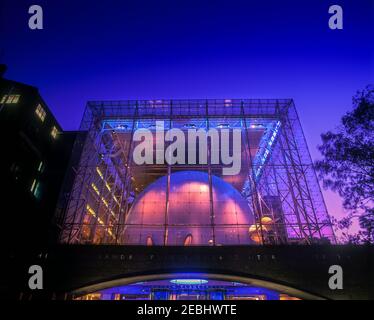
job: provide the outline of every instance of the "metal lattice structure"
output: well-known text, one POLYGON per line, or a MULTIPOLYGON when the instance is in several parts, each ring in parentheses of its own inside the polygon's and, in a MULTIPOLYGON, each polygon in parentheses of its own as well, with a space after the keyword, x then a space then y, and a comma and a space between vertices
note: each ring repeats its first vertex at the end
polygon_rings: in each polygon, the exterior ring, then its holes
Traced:
MULTIPOLYGON (((223 100, 189 100, 121 101, 89 102, 82 121, 78 138, 73 153, 73 158, 79 159, 75 168, 74 182, 66 200, 58 212, 57 220, 62 229, 60 242, 69 243, 126 244, 129 213, 139 197, 158 179, 167 176, 165 190, 159 190, 164 195, 158 200, 166 202, 163 222, 157 227, 163 234, 165 241, 158 245, 173 245, 182 243, 168 242, 167 237, 170 228, 179 228, 183 231, 184 225, 169 225, 171 181, 173 173, 188 170, 205 172, 209 178, 209 223, 197 227, 209 233, 208 241, 198 245, 219 245, 232 243, 219 243, 215 236, 219 229, 231 228, 230 233, 248 232, 250 243, 267 244, 335 242, 333 231, 296 110, 293 101, 288 99, 278 100, 227 99, 223 100), (207 130, 211 128, 240 128, 242 133, 242 170, 237 176, 221 176, 221 165, 212 164, 210 157, 207 164, 189 165, 179 165, 157 164, 140 166, 135 164, 132 157, 135 144, 133 138, 135 130, 142 128, 154 129, 156 120, 163 120, 166 128, 178 128, 185 130, 192 127, 207 130), (231 226, 216 224, 219 207, 215 205, 212 182, 213 175, 229 183, 240 192, 255 220, 251 225, 237 224, 234 231, 231 226)), ((146 214, 142 222, 141 230, 150 230, 157 226, 148 223, 146 214)), ((139 239, 139 244, 153 245, 152 240, 144 237, 145 232, 139 239)), ((236 244, 249 244, 239 239, 236 244)))

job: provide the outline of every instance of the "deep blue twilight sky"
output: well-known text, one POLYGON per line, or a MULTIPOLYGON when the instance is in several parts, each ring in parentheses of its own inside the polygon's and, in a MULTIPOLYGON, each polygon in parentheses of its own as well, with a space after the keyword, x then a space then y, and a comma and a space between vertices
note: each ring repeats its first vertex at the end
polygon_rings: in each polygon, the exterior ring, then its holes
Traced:
MULTIPOLYGON (((320 142, 320 134, 338 125, 340 117, 351 107, 351 97, 358 90, 374 82, 374 0, 346 1, 337 0, 269 1, 239 1, 233 0, 221 1, 135 0, 129 1, 99 0, 32 0, 0 0, 0 61, 8 65, 7 77, 36 86, 65 130, 77 130, 87 100, 104 99, 197 98, 294 98, 313 158, 320 157, 316 147, 320 142), (38 4, 44 8, 44 30, 34 32, 28 28, 28 6, 38 4), (344 30, 329 30, 328 25, 328 7, 334 4, 342 5, 344 12, 344 30)), ((329 212, 336 216, 342 216, 339 198, 325 191, 329 212)))

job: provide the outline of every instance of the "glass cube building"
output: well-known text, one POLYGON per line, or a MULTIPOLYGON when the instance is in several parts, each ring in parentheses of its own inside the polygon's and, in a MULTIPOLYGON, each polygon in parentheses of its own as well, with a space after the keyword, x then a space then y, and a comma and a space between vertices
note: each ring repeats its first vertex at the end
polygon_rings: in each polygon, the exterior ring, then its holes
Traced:
MULTIPOLYGON (((74 174, 70 180, 69 192, 65 194, 57 212, 57 222, 61 229, 60 242, 72 244, 101 244, 167 246, 207 246, 238 245, 335 243, 333 231, 293 100, 222 99, 218 100, 155 100, 133 101, 98 101, 88 102, 73 153, 72 164, 74 174), (225 130, 231 138, 235 129, 240 132, 240 152, 235 155, 240 158, 240 169, 235 175, 224 175, 222 169, 229 166, 221 159, 214 161, 214 154, 222 154, 222 138, 217 144, 208 138, 206 161, 202 158, 194 164, 188 163, 158 163, 156 155, 162 153, 158 139, 162 139, 162 146, 166 148, 173 143, 157 135, 157 126, 161 120, 165 129, 179 129, 184 133, 187 153, 191 151, 191 146, 187 146, 189 130, 216 131, 221 139, 225 130), (144 141, 138 141, 133 137, 138 130, 145 130, 152 133, 153 139, 149 146, 152 150, 152 162, 139 164, 134 159, 134 150, 144 141)), ((201 140, 194 146, 199 150, 201 140)), ((231 145, 229 154, 234 152, 231 145)))

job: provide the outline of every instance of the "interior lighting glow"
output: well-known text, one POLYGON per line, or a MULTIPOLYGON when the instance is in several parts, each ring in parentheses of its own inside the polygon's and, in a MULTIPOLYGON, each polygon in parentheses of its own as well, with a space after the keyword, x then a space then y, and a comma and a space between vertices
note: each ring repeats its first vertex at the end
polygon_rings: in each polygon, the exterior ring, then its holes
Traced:
POLYGON ((171 283, 181 285, 199 285, 208 283, 208 280, 198 279, 174 279, 170 281, 171 283))

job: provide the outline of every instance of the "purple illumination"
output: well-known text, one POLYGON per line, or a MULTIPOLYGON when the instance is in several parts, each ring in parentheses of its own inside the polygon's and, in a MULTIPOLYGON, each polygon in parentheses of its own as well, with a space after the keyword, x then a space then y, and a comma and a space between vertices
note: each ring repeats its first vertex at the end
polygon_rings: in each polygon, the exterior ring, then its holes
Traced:
MULTIPOLYGON (((78 169, 80 176, 75 182, 61 218, 64 219, 61 243, 92 243, 99 244, 114 243, 152 245, 219 245, 295 243, 335 242, 330 222, 317 181, 294 103, 289 99, 250 99, 246 100, 232 99, 228 108, 223 100, 163 100, 157 109, 148 101, 89 101, 81 126, 82 130, 89 130, 88 134, 81 133, 79 138, 85 140, 83 151, 78 146, 73 153, 80 158, 78 169), (184 126, 186 118, 198 120, 192 122, 200 126, 208 120, 212 127, 225 122, 233 125, 242 124, 240 151, 235 151, 240 161, 240 172, 232 176, 220 176, 223 164, 164 164, 134 163, 123 155, 133 156, 139 145, 134 142, 135 148, 128 148, 131 144, 131 132, 137 129, 155 125, 150 117, 162 117, 172 127, 184 126), (121 122, 126 123, 132 120, 131 130, 115 130, 121 122), (249 128, 252 123, 261 124, 261 129, 249 128), (201 109, 202 104, 206 107, 205 111, 201 109)), ((150 139, 152 150, 158 150, 157 140, 150 139)))
MULTIPOLYGON (((78 299, 89 300, 97 299, 102 300, 208 300, 273 300, 296 299, 271 289, 250 285, 243 283, 214 279, 200 279, 194 278, 188 279, 182 278, 170 280, 164 279, 150 281, 113 287, 109 288, 84 296, 78 299)), ((190 276, 196 276, 192 272, 190 276)))
POLYGON ((174 173, 170 176, 170 191, 168 201, 168 212, 166 216, 166 200, 167 176, 161 177, 145 189, 137 198, 128 215, 126 222, 125 235, 124 240, 126 244, 147 244, 151 237, 153 245, 163 245, 165 240, 167 245, 209 245, 212 241, 214 231, 217 244, 252 244, 248 231, 249 227, 255 222, 247 202, 234 187, 216 176, 212 176, 212 182, 214 221, 214 230, 211 225, 211 207, 209 189, 209 179, 207 174, 199 171, 183 171, 174 173), (165 229, 165 220, 168 224, 165 229))

